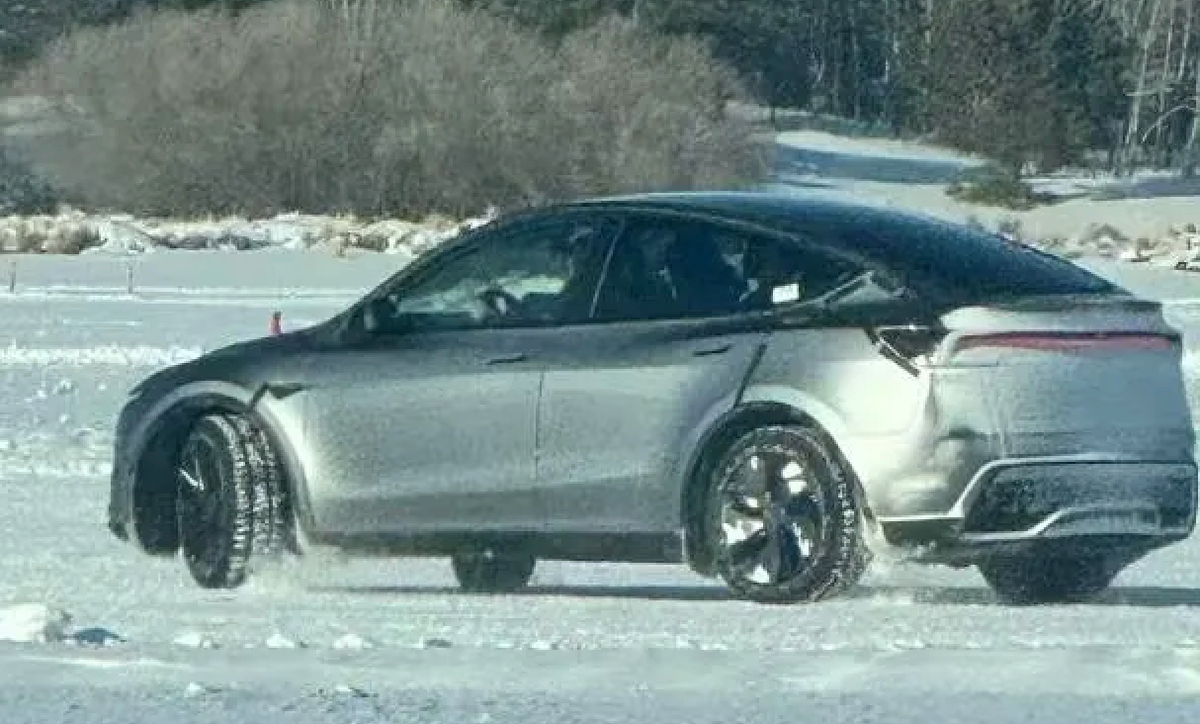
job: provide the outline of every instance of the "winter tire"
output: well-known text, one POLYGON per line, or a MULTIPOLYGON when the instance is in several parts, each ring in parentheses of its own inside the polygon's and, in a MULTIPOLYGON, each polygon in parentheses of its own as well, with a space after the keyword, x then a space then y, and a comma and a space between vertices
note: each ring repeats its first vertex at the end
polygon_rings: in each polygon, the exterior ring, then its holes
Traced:
POLYGON ((1119 567, 1114 566, 1103 556, 1031 556, 997 558, 981 562, 978 567, 989 586, 1006 602, 1022 605, 1052 603, 1083 602, 1104 591, 1119 572, 1119 567))
POLYGON ((295 528, 288 524, 291 512, 284 495, 284 479, 282 467, 275 449, 265 432, 245 417, 234 417, 233 421, 244 444, 251 470, 253 513, 253 528, 252 553, 255 561, 277 558, 286 550, 295 551, 297 547, 292 533, 295 528))
POLYGON ((273 555, 281 551, 286 532, 281 471, 273 449, 265 435, 243 416, 211 414, 200 418, 191 429, 180 452, 178 465, 177 512, 182 552, 189 571, 198 584, 207 588, 235 588, 245 581, 252 555, 257 559, 273 555))
POLYGON ((856 583, 865 571, 868 559, 853 482, 838 461, 834 447, 820 432, 803 426, 772 426, 756 429, 736 440, 720 459, 709 484, 706 524, 719 575, 737 597, 763 603, 792 603, 817 601, 834 596, 856 583))
POLYGON ((464 591, 476 593, 504 593, 516 591, 526 586, 531 578, 536 564, 534 556, 497 552, 489 549, 481 551, 454 555, 452 559, 452 566, 458 582, 464 591))

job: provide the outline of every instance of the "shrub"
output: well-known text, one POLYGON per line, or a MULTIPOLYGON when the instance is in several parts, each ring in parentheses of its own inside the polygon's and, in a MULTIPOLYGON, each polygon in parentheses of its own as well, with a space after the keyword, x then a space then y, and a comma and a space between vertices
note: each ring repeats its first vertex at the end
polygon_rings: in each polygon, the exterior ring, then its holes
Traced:
POLYGON ((235 15, 214 11, 144 13, 121 25, 84 30, 59 40, 17 80, 23 90, 52 97, 73 131, 33 149, 36 164, 53 183, 92 205, 150 214, 237 213, 259 215, 288 211, 420 216, 431 211, 456 215, 599 193, 736 186, 758 178, 764 163, 748 130, 717 111, 720 101, 737 91, 729 74, 695 40, 650 38, 627 21, 609 20, 549 46, 541 38, 492 15, 461 9, 450 0, 416 0, 412 2, 276 0, 235 15))
POLYGON ((53 212, 57 207, 58 200, 53 190, 43 181, 37 178, 29 166, 0 146, 0 216, 19 214, 40 214, 53 212))
POLYGON ((998 166, 984 166, 969 169, 961 173, 959 178, 947 187, 946 193, 950 196, 966 203, 1003 207, 1015 210, 1028 210, 1048 199, 1035 194, 1030 186, 1017 175, 998 166))

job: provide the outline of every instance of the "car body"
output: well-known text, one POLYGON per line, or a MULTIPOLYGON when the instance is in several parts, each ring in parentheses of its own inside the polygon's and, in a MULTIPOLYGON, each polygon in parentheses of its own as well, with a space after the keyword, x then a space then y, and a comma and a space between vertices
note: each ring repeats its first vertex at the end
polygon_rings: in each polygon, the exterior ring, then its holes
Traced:
MULTIPOLYGON (((929 561, 982 567, 992 585, 1013 594, 1030 582, 1004 584, 1002 573, 1050 559, 1103 561, 1105 583, 1130 561, 1190 535, 1195 523, 1197 488, 1193 427, 1181 369, 1181 341, 1156 302, 1140 299, 1069 262, 989 233, 893 210, 798 196, 732 192, 650 194, 572 202, 504 216, 418 259, 341 314, 311 328, 234 345, 154 374, 133 390, 117 424, 109 525, 150 554, 175 555, 180 545, 177 511, 179 451, 197 417, 213 411, 252 419, 277 465, 288 517, 307 541, 362 553, 439 556, 500 547, 540 558, 685 563, 704 575, 719 571, 722 549, 707 491, 733 441, 772 425, 817 431, 827 470, 852 496, 844 517, 929 561)), ((821 532, 841 526, 825 503, 821 532)), ((821 597, 805 587, 790 599, 821 597)))

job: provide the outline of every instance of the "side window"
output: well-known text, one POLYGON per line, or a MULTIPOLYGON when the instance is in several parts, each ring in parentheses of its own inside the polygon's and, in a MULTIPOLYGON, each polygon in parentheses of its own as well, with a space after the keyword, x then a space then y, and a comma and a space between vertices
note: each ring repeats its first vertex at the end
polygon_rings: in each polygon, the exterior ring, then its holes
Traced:
POLYGON ((860 269, 843 258, 799 243, 750 233, 701 222, 665 220, 631 224, 616 246, 597 301, 596 318, 603 321, 706 318, 765 311, 819 296, 859 273, 860 269))
POLYGON ((725 237, 726 248, 739 250, 739 267, 746 285, 741 301, 744 311, 767 311, 782 306, 817 298, 850 280, 863 271, 861 267, 845 258, 809 245, 767 237, 757 237, 732 234, 725 237))
POLYGON ((592 304, 601 264, 617 228, 615 220, 594 217, 557 219, 503 230, 467 248, 389 294, 384 317, 378 325, 379 331, 413 329, 462 329, 510 326, 542 326, 586 319, 592 304))

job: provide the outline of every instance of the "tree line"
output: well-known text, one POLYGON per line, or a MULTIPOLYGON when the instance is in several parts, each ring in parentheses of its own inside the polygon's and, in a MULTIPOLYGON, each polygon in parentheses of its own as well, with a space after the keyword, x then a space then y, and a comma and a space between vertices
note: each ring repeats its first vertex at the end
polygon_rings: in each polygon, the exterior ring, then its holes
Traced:
MULTIPOLYGON (((925 135, 958 148, 992 157, 1006 169, 1047 171, 1084 162, 1120 171, 1146 165, 1196 171, 1200 154, 1200 0, 458 0, 465 5, 485 8, 542 33, 553 42, 616 12, 660 34, 700 36, 710 43, 716 55, 735 69, 756 100, 768 106, 805 109, 883 127, 893 133, 925 135)), ((144 6, 190 8, 213 4, 212 0, 28 0, 0 9, 0 40, 5 55, 14 61, 30 57, 44 40, 71 26, 116 20, 144 6)), ((224 1, 235 10, 256 0, 224 1)))

